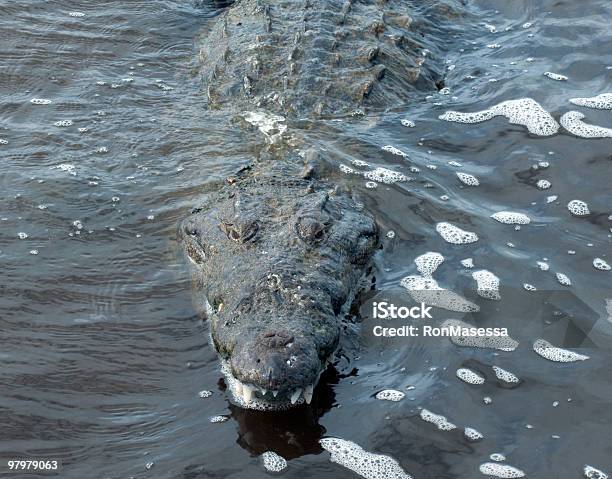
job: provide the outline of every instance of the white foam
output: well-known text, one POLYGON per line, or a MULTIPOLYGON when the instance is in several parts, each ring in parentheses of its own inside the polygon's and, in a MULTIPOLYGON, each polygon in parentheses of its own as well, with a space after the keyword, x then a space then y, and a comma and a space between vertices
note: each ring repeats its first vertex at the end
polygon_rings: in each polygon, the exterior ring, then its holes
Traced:
POLYGON ((477 294, 485 299, 498 300, 500 299, 499 289, 500 279, 494 274, 487 270, 479 270, 472 273, 472 277, 477 283, 477 294))
POLYGON ((526 215, 522 213, 513 212, 507 211, 501 211, 490 216, 497 221, 504 224, 519 224, 523 225, 528 224, 531 222, 530 218, 526 215))
POLYGON ((358 445, 350 441, 338 438, 332 437, 330 438, 324 438, 319 441, 322 447, 331 454, 330 460, 338 464, 351 470, 357 474, 367 479, 413 479, 401 467, 396 460, 389 456, 373 453, 366 451, 358 445))
POLYGON ((424 276, 429 277, 437 270, 438 266, 444 262, 444 257, 440 253, 434 252, 428 252, 424 254, 417 257, 414 261, 417 266, 418 271, 424 276))
POLYGON ((496 477, 504 479, 508 479, 519 478, 525 477, 525 473, 521 470, 509 465, 490 462, 488 462, 480 465, 479 469, 481 473, 487 475, 496 477))
POLYGON ((608 479, 608 474, 594 467, 589 465, 585 465, 583 469, 584 476, 589 479, 608 479))
POLYGON ((556 81, 567 81, 568 79, 568 77, 563 75, 547 71, 547 72, 544 73, 544 76, 556 81))
POLYGON ((551 195, 546 198, 547 203, 551 203, 557 200, 558 198, 558 196, 556 195, 551 195))
POLYGON ((499 453, 494 453, 489 456, 489 458, 492 460, 498 462, 502 462, 506 460, 506 458, 503 454, 499 453))
POLYGON ((567 206, 568 210, 575 216, 585 216, 591 214, 587 203, 576 199, 569 202, 567 206))
POLYGON ((381 149, 390 153, 398 156, 407 157, 408 155, 399 149, 391 145, 386 145, 382 147, 381 148, 381 149))
POLYGON ((424 421, 429 422, 437 426, 438 430, 447 431, 453 430, 458 427, 452 423, 448 421, 446 417, 442 415, 438 415, 426 409, 421 409, 420 416, 424 421))
POLYGON ((198 395, 201 398, 207 398, 211 397, 213 393, 211 391, 207 390, 203 390, 199 392, 198 395))
POLYGON ((365 187, 369 189, 373 189, 377 188, 378 184, 376 182, 372 181, 368 181, 365 183, 365 187))
POLYGON ((524 99, 511 100, 500 103, 486 110, 470 113, 465 113, 454 111, 448 111, 439 117, 442 120, 463 123, 477 123, 492 119, 497 116, 503 116, 507 118, 511 124, 525 125, 530 133, 540 136, 549 136, 557 133, 559 126, 555 119, 534 100, 529 98, 522 98, 524 99))
POLYGON ((461 380, 469 384, 475 385, 479 385, 484 384, 485 378, 480 375, 474 371, 468 368, 459 368, 456 372, 456 376, 461 380))
POLYGON ((509 336, 478 336, 473 334, 469 334, 465 329, 474 328, 474 327, 462 321, 454 319, 450 319, 443 322, 442 327, 448 327, 461 328, 458 335, 450 336, 450 339, 453 344, 464 347, 489 348, 508 352, 515 350, 519 343, 509 336))
POLYGON ((376 399, 397 402, 402 400, 406 396, 403 392, 391 389, 387 389, 379 392, 375 395, 376 399))
POLYGON ((460 172, 457 172, 456 174, 460 181, 466 185, 469 186, 479 186, 480 182, 479 181, 475 176, 468 174, 460 172))
POLYGON ((415 127, 415 122, 407 119, 402 119, 401 122, 402 125, 408 128, 412 128, 415 127))
POLYGON ((588 356, 564 349, 552 346, 552 344, 543 339, 537 339, 533 345, 533 349, 537 354, 546 359, 557 362, 569 362, 584 361, 590 359, 588 356))
POLYGON ((576 136, 584 138, 608 138, 612 137, 612 129, 589 124, 582 121, 585 115, 576 111, 570 111, 563 115, 560 120, 561 125, 569 132, 576 136))
POLYGON ((549 266, 548 263, 542 261, 538 261, 537 263, 539 268, 543 271, 547 271, 549 270, 549 266))
POLYGON ((74 125, 72 120, 61 120, 63 121, 58 121, 54 123, 55 126, 62 127, 66 127, 74 125))
POLYGON ((387 184, 393 184, 399 182, 404 182, 408 180, 408 177, 400 173, 381 167, 378 167, 373 170, 366 172, 363 175, 365 178, 376 182, 387 184))
POLYGON ((40 105, 47 105, 52 103, 52 101, 48 99, 36 98, 32 98, 30 101, 31 104, 40 105))
POLYGON ((543 179, 540 179, 536 184, 536 186, 540 189, 549 189, 551 186, 551 182, 547 180, 543 179))
POLYGON ((474 267, 474 263, 472 258, 467 258, 465 259, 460 261, 461 265, 465 267, 466 268, 472 268, 474 267))
POLYGON ((230 419, 226 416, 220 415, 218 415, 210 418, 210 422, 213 423, 219 423, 226 422, 230 419))
POLYGON ((451 224, 447 222, 441 222, 436 225, 436 231, 441 235, 443 239, 449 243, 458 245, 465 244, 469 244, 478 241, 478 237, 476 233, 470 232, 463 230, 458 227, 451 224))
POLYGON ((85 17, 85 13, 81 12, 73 11, 74 12, 69 12, 69 16, 74 17, 80 18, 85 17))
POLYGON ((352 161, 351 159, 351 164, 358 167, 368 167, 369 165, 369 163, 363 160, 357 159, 353 159, 352 161))
POLYGON ((7 145, 8 143, 8 141, 4 139, 0 139, 0 145, 7 145))
POLYGON ((452 291, 440 287, 435 279, 415 275, 406 277, 401 280, 401 285, 406 288, 415 302, 422 302, 428 305, 456 312, 477 312, 480 310, 479 306, 471 302, 452 291))
POLYGON ((527 291, 533 292, 537 291, 537 288, 534 286, 528 283, 524 283, 523 286, 523 288, 527 291))
POLYGON ((519 383, 519 378, 514 374, 508 371, 497 366, 492 366, 493 371, 494 371, 497 378, 502 381, 508 383, 519 383))
POLYGON ((464 436, 470 441, 475 442, 483 439, 484 435, 475 429, 470 427, 465 427, 464 430, 464 436))
POLYGON ((593 260, 593 266, 597 269, 603 271, 607 271, 611 270, 611 266, 604 260, 598 257, 593 260))
POLYGON ((244 112, 244 120, 257 127, 266 137, 271 143, 275 143, 287 130, 287 126, 284 124, 285 118, 279 115, 276 115, 264 112, 244 112))
POLYGON ((270 451, 267 451, 262 454, 263 465, 265 469, 271 472, 279 472, 283 470, 287 467, 287 462, 285 459, 274 452, 270 451))
POLYGON ((556 277, 558 281, 561 285, 568 286, 572 285, 571 284, 571 281, 568 276, 562 273, 556 273, 556 277))
POLYGON ((18 235, 19 239, 26 239, 28 238, 28 234, 24 232, 19 232, 18 235))
POLYGON ((604 93, 593 97, 573 98, 569 100, 574 105, 597 109, 612 109, 612 93, 604 93))
POLYGON ((344 164, 340 164, 339 168, 343 173, 348 174, 356 174, 354 173, 360 174, 357 172, 352 168, 344 164))

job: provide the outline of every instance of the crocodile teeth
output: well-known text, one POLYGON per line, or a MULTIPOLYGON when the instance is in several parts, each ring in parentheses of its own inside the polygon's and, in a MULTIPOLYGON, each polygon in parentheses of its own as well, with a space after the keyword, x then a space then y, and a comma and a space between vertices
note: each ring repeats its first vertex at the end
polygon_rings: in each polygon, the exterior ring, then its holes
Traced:
POLYGON ((313 394, 314 386, 313 384, 306 386, 304 390, 304 398, 307 404, 309 404, 311 403, 313 394))
POLYGON ((265 396, 267 394, 267 390, 262 388, 260 390, 261 394, 265 396))
POLYGON ((292 405, 296 403, 300 396, 302 392, 302 388, 297 388, 292 394, 290 400, 292 405))
POLYGON ((273 396, 276 398, 279 392, 278 390, 273 390, 275 391, 272 391, 273 396))
POLYGON ((240 381, 236 380, 235 385, 235 392, 236 396, 242 396, 243 394, 243 385, 240 381))
POLYGON ((248 385, 244 384, 243 387, 243 399, 246 404, 250 403, 252 399, 253 391, 253 389, 248 385))

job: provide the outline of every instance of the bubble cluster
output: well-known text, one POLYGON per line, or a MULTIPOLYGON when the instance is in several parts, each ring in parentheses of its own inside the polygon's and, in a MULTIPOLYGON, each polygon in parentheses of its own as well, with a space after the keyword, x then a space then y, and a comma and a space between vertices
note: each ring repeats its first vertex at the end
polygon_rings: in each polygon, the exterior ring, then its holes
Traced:
POLYGON ((366 172, 363 174, 365 178, 377 182, 387 184, 393 184, 399 182, 404 182, 408 180, 406 176, 400 173, 382 167, 378 167, 373 170, 366 172))
MULTIPOLYGON (((450 336, 450 339, 453 344, 464 347, 472 347, 493 349, 510 352, 515 350, 519 343, 509 336, 477 336, 470 334, 463 334, 460 332, 459 334, 450 336)), ((451 328, 473 328, 472 326, 462 321, 454 319, 448 319, 442 325, 442 327, 451 328)))
POLYGON ((544 73, 544 76, 556 81, 567 81, 568 79, 568 77, 563 75, 547 71, 547 72, 544 73))
POLYGON ((440 287, 434 278, 426 278, 422 276, 409 276, 402 279, 400 284, 407 289, 410 295, 415 302, 422 302, 428 305, 456 312, 476 312, 480 310, 479 306, 471 302, 454 292, 440 287))
POLYGON ((473 268, 474 266, 473 258, 467 258, 465 259, 460 261, 461 265, 465 267, 466 268, 473 268))
POLYGON ((562 273, 556 273, 556 277, 558 281, 561 285, 568 286, 572 285, 571 284, 571 281, 568 276, 562 273))
POLYGON ((74 17, 80 18, 85 16, 85 13, 81 12, 73 11, 74 12, 69 12, 69 16, 74 17))
POLYGON ((210 418, 210 422, 213 423, 220 423, 228 421, 230 419, 226 416, 220 415, 218 415, 210 418))
POLYGON ((479 385, 484 384, 485 378, 480 375, 474 371, 468 368, 461 368, 456 371, 456 376, 461 380, 469 384, 475 385, 479 385))
POLYGON ((476 233, 465 231, 447 222, 441 222, 436 225, 436 231, 441 235, 443 239, 449 243, 458 245, 465 244, 469 244, 478 241, 478 237, 476 233))
POLYGON ((555 119, 534 100, 530 98, 522 98, 524 99, 511 100, 500 103, 486 110, 470 113, 463 113, 455 111, 449 111, 438 117, 442 120, 463 123, 477 123, 489 120, 497 116, 505 116, 511 124, 518 124, 526 127, 530 133, 540 136, 549 136, 557 133, 559 126, 555 119))
POLYGON ((576 199, 569 202, 567 206, 568 210, 575 216, 585 216, 591 214, 587 203, 576 199))
POLYGON ((384 400, 396 402, 401 401, 405 396, 404 392, 390 389, 386 389, 388 390, 383 390, 377 393, 375 397, 380 400, 384 400))
POLYGON ((464 435, 469 441, 476 442, 482 440, 484 437, 484 435, 475 429, 470 427, 465 427, 464 430, 464 435))
POLYGON ((412 128, 415 127, 415 122, 411 120, 406 119, 402 119, 401 122, 402 125, 408 128, 412 128))
POLYGON ((479 186, 480 184, 479 180, 474 176, 472 175, 460 172, 457 172, 456 174, 459 180, 464 184, 468 186, 479 186))
POLYGON ((458 427, 452 423, 448 421, 446 417, 442 415, 438 415, 426 409, 422 409, 420 413, 421 419, 432 424, 436 425, 439 430, 446 431, 454 430, 458 427))
POLYGON ((530 218, 526 215, 522 213, 513 212, 507 211, 501 211, 490 216, 497 221, 504 224, 516 224, 525 225, 531 222, 530 218))
POLYGON ((279 472, 283 470, 287 467, 287 462, 285 459, 274 452, 270 451, 267 451, 262 454, 263 465, 265 469, 271 472, 279 472))
POLYGON ((542 357, 551 361, 558 362, 569 362, 584 361, 590 359, 589 356, 584 355, 571 351, 553 346, 551 343, 543 339, 537 339, 533 345, 533 350, 542 357))
POLYGON ((427 277, 431 276, 444 261, 444 257, 440 253, 434 252, 428 252, 422 255, 421 255, 414 260, 418 270, 422 275, 427 277))
POLYGON ((266 137, 271 143, 275 143, 287 130, 287 125, 283 124, 285 118, 279 115, 276 115, 263 112, 245 112, 244 117, 245 121, 257 127, 266 137))
POLYGON ((534 292, 537 291, 537 288, 531 284, 527 283, 525 283, 524 282, 523 287, 526 291, 534 292))
POLYGON ((488 462, 480 465, 479 469, 481 473, 487 475, 496 477, 504 479, 509 479, 520 478, 525 477, 525 473, 521 470, 516 468, 509 465, 502 464, 490 462, 488 462))
POLYGON ((494 453, 489 456, 489 458, 492 460, 498 462, 502 462, 506 460, 506 458, 503 454, 499 453, 494 453))
POLYGON ((207 398, 211 397, 213 393, 211 391, 207 390, 203 390, 199 392, 198 395, 201 398, 207 398))
POLYGON ((494 274, 487 270, 478 270, 471 274, 473 278, 477 283, 477 294, 485 299, 498 300, 500 299, 499 289, 500 279, 494 274))
POLYGON ((382 147, 381 148, 381 149, 390 153, 398 156, 407 157, 408 155, 399 149, 391 145, 386 145, 382 147))
POLYGON ((564 114, 560 119, 561 125, 569 132, 576 136, 584 138, 608 138, 612 137, 612 129, 589 124, 582 121, 585 115, 579 112, 571 111, 564 114))
POLYGON ((519 383, 519 378, 514 374, 508 371, 497 366, 491 366, 497 378, 502 381, 508 383, 519 383))
POLYGON ((8 143, 8 141, 4 139, 0 139, 0 145, 7 145, 8 143))
POLYGON ((551 185, 550 181, 544 179, 540 179, 536 184, 536 186, 540 189, 548 189, 552 186, 551 185))
POLYGON ((593 266, 597 269, 603 271, 607 271, 611 270, 611 266, 604 260, 598 257, 593 259, 593 266))
POLYGON ((585 465, 583 469, 584 476, 589 479, 608 479, 609 475, 600 470, 595 468, 595 467, 589 465, 585 465))
POLYGON ((31 104, 38 105, 47 105, 52 103, 52 101, 48 99, 36 98, 32 98, 30 101, 31 104))
POLYGON ((63 121, 58 121, 54 123, 55 126, 60 127, 66 127, 74 125, 72 120, 61 120, 63 121))
POLYGON ((380 454, 370 453, 351 441, 333 437, 331 438, 324 438, 319 441, 322 447, 331 454, 331 461, 336 463, 351 470, 357 474, 367 479, 412 479, 392 457, 380 454))
POLYGON ((612 109, 612 93, 604 93, 594 97, 574 98, 568 100, 574 105, 597 109, 612 109))

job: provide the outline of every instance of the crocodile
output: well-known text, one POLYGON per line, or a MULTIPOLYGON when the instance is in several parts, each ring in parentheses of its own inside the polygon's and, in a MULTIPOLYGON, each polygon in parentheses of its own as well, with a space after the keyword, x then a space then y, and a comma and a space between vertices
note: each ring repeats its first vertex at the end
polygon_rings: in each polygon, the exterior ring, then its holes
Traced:
POLYGON ((454 23, 461 11, 439 1, 371 0, 239 0, 220 14, 202 40, 199 53, 206 106, 211 115, 257 126, 264 134, 253 159, 212 194, 182 222, 178 232, 192 271, 195 303, 208 321, 211 337, 235 403, 247 409, 277 410, 311 402, 315 386, 339 344, 343 317, 381 244, 377 222, 350 189, 329 172, 334 162, 316 146, 315 136, 330 134, 329 128, 317 130, 318 119, 350 121, 356 117, 406 106, 418 93, 442 88, 444 66, 428 58, 440 55, 435 35, 442 22, 454 23))

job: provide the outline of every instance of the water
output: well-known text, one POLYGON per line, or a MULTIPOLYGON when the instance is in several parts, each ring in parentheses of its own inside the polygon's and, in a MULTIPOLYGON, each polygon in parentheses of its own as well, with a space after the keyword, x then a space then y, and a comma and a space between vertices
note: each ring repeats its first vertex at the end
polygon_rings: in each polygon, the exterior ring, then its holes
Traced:
MULTIPOLYGON (((366 178, 338 173, 338 180, 354 186, 386 232, 393 231, 377 261, 376 290, 363 298, 361 326, 349 325, 336 373, 328 372, 311 408, 273 415, 242 410, 230 405, 216 357, 192 306, 186 269, 176 238, 177 223, 255 151, 245 138, 262 141, 257 131, 238 134, 236 125, 205 110, 196 51, 221 5, 156 0, 104 3, 26 0, 3 4, 0 24, 0 141, 2 199, 0 205, 0 360, 0 457, 60 458, 65 467, 59 477, 141 478, 268 477, 261 454, 272 450, 289 461, 284 477, 349 477, 353 473, 333 462, 317 441, 327 434, 353 441, 367 451, 392 455, 415 478, 480 477, 479 468, 495 452, 531 477, 580 478, 584 463, 611 472, 610 447, 612 380, 611 273, 593 268, 595 257, 611 262, 610 140, 579 139, 564 132, 540 138, 500 117, 473 126, 438 120, 448 109, 473 113, 507 100, 531 97, 556 119, 572 109, 584 113, 588 123, 611 127, 610 111, 579 108, 568 101, 610 91, 610 2, 593 0, 583 2, 479 1, 468 6, 473 18, 457 39, 448 40, 446 89, 390 113, 319 126, 337 133, 333 139, 310 135, 337 155, 338 164, 359 160, 415 178, 411 181, 366 188, 366 178), (520 344, 515 352, 459 348, 445 339, 383 339, 372 337, 371 300, 411 303, 400 279, 417 273, 413 259, 431 250, 445 258, 433 275, 439 284, 477 303, 482 309, 463 318, 471 324, 505 326, 520 344), (589 356, 590 360, 558 365, 531 351, 539 337, 589 356), (485 268, 500 278, 501 302, 479 298, 472 273, 485 268), (479 235, 475 244, 447 244, 434 227, 444 221, 479 235), (500 211, 524 212, 532 221, 518 230, 489 218, 500 211), (420 419, 421 407, 447 418, 458 430, 443 431, 420 419), (484 385, 464 384, 455 375, 463 366, 485 377, 484 385), (510 385, 497 382, 492 365, 505 369, 522 380, 510 385), (565 207, 574 198, 588 203, 590 215, 574 216, 565 207), (407 397, 397 402, 376 400, 376 393, 385 389, 401 390, 407 397), (485 438, 473 444, 463 437, 463 427, 475 427, 485 438), (478 177, 479 186, 463 185, 456 172, 478 177), (554 273, 566 274, 572 286, 559 285, 554 273), (402 150, 407 158, 382 149, 386 144, 402 150), (552 80, 544 72, 566 75, 567 81, 552 80), (51 99, 51 104, 32 104, 31 99, 51 99), (550 189, 538 187, 539 180, 550 181, 550 189), (472 257, 473 270, 459 262, 472 257)), ((461 315, 436 309, 434 325, 461 315)))

